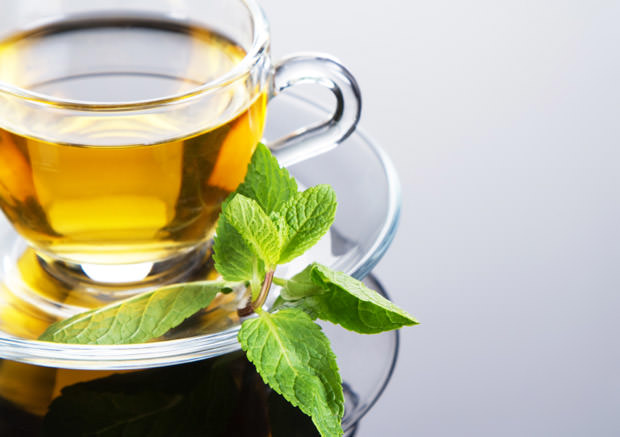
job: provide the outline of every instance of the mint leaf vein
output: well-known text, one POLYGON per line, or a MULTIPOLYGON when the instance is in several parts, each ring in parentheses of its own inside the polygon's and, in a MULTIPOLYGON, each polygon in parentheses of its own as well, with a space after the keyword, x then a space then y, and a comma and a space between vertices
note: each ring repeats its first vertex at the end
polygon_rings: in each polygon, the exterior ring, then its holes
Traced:
POLYGON ((237 188, 236 192, 256 201, 267 214, 279 209, 283 203, 297 194, 298 188, 295 180, 286 169, 280 168, 278 162, 267 147, 260 143, 254 152, 243 183, 237 188))
POLYGON ((247 244, 262 261, 271 269, 276 265, 280 254, 281 246, 281 239, 279 231, 277 227, 270 218, 261 208, 257 202, 238 193, 228 202, 222 214, 226 220, 239 234, 247 244))
POLYGON ((215 296, 222 290, 228 290, 238 285, 222 281, 204 281, 165 287, 124 300, 93 310, 81 313, 53 324, 40 336, 39 340, 81 344, 117 344, 140 343, 160 336, 181 323, 188 317, 209 305, 215 296))
POLYGON ((418 323, 413 317, 382 296, 359 281, 342 272, 335 271, 315 262, 288 281, 285 281, 281 296, 288 304, 280 303, 284 307, 296 307, 302 309, 312 317, 332 322, 352 331, 367 334, 372 334, 414 325, 418 323))
POLYGON ((337 203, 335 193, 329 185, 318 185, 298 194, 283 205, 279 212, 287 226, 283 230, 283 247, 278 263, 283 264, 294 259, 302 254, 319 241, 322 236, 328 231, 335 217, 337 203))

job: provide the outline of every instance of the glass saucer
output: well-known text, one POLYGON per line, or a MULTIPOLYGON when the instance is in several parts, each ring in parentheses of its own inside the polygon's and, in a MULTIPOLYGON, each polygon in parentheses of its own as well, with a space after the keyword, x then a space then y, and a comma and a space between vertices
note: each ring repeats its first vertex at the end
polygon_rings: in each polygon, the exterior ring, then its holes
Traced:
MULTIPOLYGON (((286 277, 294 274, 310 262, 315 261, 348 273, 359 279, 364 278, 377 263, 393 239, 400 211, 400 189, 393 165, 383 151, 358 129, 337 148, 325 154, 291 167, 291 172, 304 187, 325 183, 333 186, 337 194, 339 205, 334 225, 328 234, 314 247, 300 258, 278 269, 278 276, 286 277)), ((236 337, 239 326, 235 302, 221 300, 158 340, 147 343, 127 345, 77 345, 50 343, 37 341, 37 334, 42 332, 41 326, 51 323, 50 315, 37 310, 21 295, 16 295, 12 287, 0 286, 0 358, 44 366, 78 369, 134 369, 179 364, 225 354, 240 349, 236 337)), ((265 136, 269 139, 275 139, 299 126, 326 118, 328 112, 298 96, 284 95, 271 103, 265 136)), ((16 254, 23 250, 23 243, 3 218, 0 222, 0 281, 6 285, 15 269, 16 254)))
MULTIPOLYGON (((93 435, 106 430, 106 435, 150 435, 156 426, 158 435, 199 435, 210 434, 254 437, 281 436, 316 437, 317 433, 310 419, 266 386, 242 353, 238 352, 207 360, 164 367, 126 372, 58 369, 0 360, 0 429, 11 435, 29 436, 48 435, 93 435)), ((368 336, 354 334, 332 325, 325 325, 325 329, 335 350, 343 382, 345 409, 342 425, 346 437, 353 437, 360 420, 379 397, 389 380, 397 358, 399 337, 396 331, 368 336)), ((385 294, 374 278, 370 276, 365 280, 367 285, 385 294)))

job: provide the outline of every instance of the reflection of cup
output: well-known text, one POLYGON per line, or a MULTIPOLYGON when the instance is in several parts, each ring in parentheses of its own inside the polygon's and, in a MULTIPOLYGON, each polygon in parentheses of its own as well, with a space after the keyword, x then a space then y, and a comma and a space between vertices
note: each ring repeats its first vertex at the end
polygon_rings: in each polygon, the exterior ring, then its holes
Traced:
MULTIPOLYGON (((315 437, 319 435, 310 418, 266 386, 252 364, 240 352, 223 357, 175 366, 126 372, 59 369, 35 366, 11 361, 0 361, 0 430, 6 435, 23 437, 104 435, 109 436, 224 436, 247 437, 315 437)), ((350 437, 355 433, 355 429, 345 429, 345 436, 350 437)))
POLYGON ((317 56, 296 56, 273 68, 269 55, 269 35, 266 20, 254 0, 130 0, 72 1, 22 0, 4 8, 0 26, 0 206, 15 228, 48 264, 69 271, 93 271, 105 265, 103 282, 117 282, 114 267, 147 265, 147 272, 129 280, 142 279, 151 267, 158 275, 185 260, 211 236, 222 201, 243 179, 249 159, 263 132, 267 99, 298 82, 323 84, 332 90, 338 104, 331 121, 303 130, 271 145, 286 165, 308 158, 334 146, 352 131, 359 117, 360 104, 357 84, 345 68, 329 58, 317 56))

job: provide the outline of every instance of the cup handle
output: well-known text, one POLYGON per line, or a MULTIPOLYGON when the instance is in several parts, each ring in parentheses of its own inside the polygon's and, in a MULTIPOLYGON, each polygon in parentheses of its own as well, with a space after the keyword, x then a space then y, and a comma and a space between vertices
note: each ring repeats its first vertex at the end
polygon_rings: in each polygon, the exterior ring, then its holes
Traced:
POLYGON ((317 84, 327 87, 332 92, 336 99, 336 107, 331 118, 326 121, 313 126, 302 128, 286 136, 268 144, 275 156, 283 166, 289 166, 313 157, 333 149, 353 132, 361 114, 361 95, 359 87, 353 75, 336 60, 326 55, 318 54, 302 54, 286 58, 276 65, 269 97, 276 96, 285 90, 297 84, 317 84))

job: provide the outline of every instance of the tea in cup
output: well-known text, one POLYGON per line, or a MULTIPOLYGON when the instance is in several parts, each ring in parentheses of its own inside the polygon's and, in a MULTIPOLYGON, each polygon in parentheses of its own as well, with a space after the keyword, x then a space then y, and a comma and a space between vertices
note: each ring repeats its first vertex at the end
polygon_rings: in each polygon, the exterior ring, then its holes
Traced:
POLYGON ((351 133, 360 116, 359 88, 349 71, 327 56, 308 55, 292 57, 274 67, 269 54, 270 41, 267 22, 255 0, 109 0, 73 1, 21 0, 4 7, 0 25, 0 207, 17 232, 26 240, 46 266, 54 266, 54 272, 83 275, 84 280, 100 283, 140 283, 156 273, 177 268, 187 269, 188 258, 198 259, 213 234, 222 202, 242 181, 256 144, 261 140, 269 99, 296 83, 319 83, 332 90, 338 104, 331 120, 293 134, 271 145, 283 164, 290 164, 329 150, 351 133))

